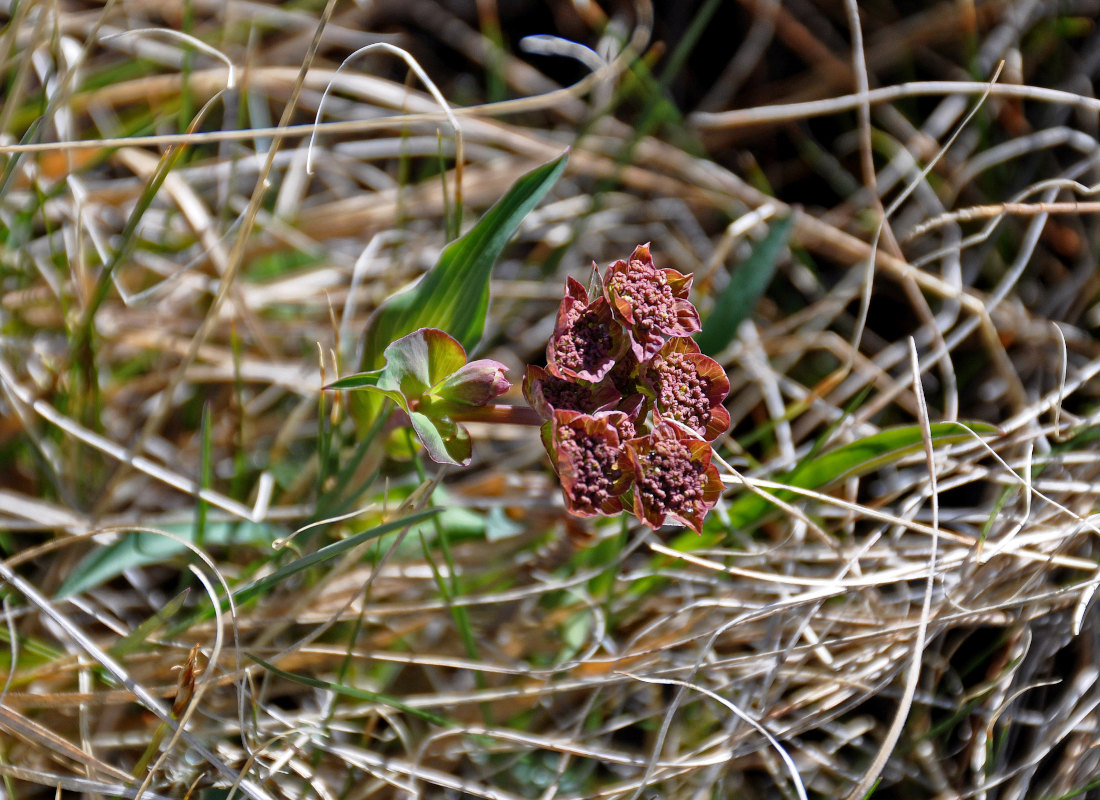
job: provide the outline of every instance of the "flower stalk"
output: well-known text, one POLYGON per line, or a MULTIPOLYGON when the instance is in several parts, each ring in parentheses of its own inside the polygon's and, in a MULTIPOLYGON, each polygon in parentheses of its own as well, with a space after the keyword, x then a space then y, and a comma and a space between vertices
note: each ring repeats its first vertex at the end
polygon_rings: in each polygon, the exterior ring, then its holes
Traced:
POLYGON ((526 406, 503 404, 491 404, 482 406, 457 406, 449 407, 446 411, 447 415, 454 421, 459 423, 476 422, 505 425, 531 426, 536 427, 542 425, 544 420, 533 408, 526 406))

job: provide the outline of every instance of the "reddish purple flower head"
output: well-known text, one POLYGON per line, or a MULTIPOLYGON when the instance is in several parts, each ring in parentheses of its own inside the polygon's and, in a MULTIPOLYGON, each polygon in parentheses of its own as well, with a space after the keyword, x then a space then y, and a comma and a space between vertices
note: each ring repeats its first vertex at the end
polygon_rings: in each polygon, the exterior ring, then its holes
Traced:
POLYGON ((543 427, 544 443, 561 481, 567 509, 578 516, 613 515, 623 510, 621 496, 630 484, 629 472, 613 417, 622 413, 614 412, 593 416, 571 411, 555 411, 552 420, 543 427))
POLYGON ((547 348, 548 371, 560 378, 572 378, 597 383, 614 367, 626 344, 622 328, 614 318, 606 298, 598 297, 590 303, 587 291, 577 280, 568 277, 566 293, 559 308, 555 329, 547 348))
POLYGON ((637 247, 628 261, 617 261, 608 268, 605 284, 606 297, 614 313, 629 329, 631 348, 635 357, 641 362, 648 360, 660 349, 666 336, 685 337, 702 330, 698 313, 688 297, 693 275, 684 275, 673 269, 659 269, 653 263, 648 244, 637 247))
POLYGON ((700 533, 704 516, 716 503, 723 489, 722 481, 715 466, 711 462, 711 451, 709 443, 695 438, 675 425, 660 420, 651 434, 624 442, 633 475, 633 510, 637 517, 654 530, 662 526, 668 516, 700 533))
POLYGON ((702 354, 690 335, 700 330, 700 317, 688 298, 692 276, 654 266, 648 245, 640 245, 627 261, 616 261, 607 268, 602 281, 602 295, 592 298, 580 283, 569 277, 547 350, 547 368, 529 366, 523 381, 524 395, 546 422, 542 430, 543 442, 560 479, 568 511, 580 516, 609 515, 628 510, 654 530, 668 522, 682 523, 701 533, 703 519, 724 489, 717 469, 711 462, 711 442, 728 429, 731 417, 723 404, 731 385, 719 363, 702 354))
POLYGON ((730 390, 729 380, 718 363, 700 352, 698 346, 691 339, 677 338, 668 341, 648 364, 644 379, 654 396, 654 404, 663 418, 675 420, 694 430, 701 438, 711 442, 728 429, 731 416, 722 404, 730 390))
POLYGON ((522 384, 523 393, 529 404, 544 418, 551 418, 555 410, 566 410, 590 413, 614 408, 621 398, 619 392, 608 382, 594 386, 549 374, 545 369, 530 364, 526 370, 522 384))

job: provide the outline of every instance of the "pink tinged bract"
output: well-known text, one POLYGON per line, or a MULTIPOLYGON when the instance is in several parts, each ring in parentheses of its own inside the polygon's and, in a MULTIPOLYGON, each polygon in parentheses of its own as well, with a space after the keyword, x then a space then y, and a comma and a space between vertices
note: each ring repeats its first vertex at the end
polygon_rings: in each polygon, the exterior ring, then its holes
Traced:
POLYGON ((640 362, 647 361, 662 347, 665 337, 687 337, 702 329, 698 313, 688 298, 693 276, 683 274, 671 268, 657 268, 653 263, 648 244, 637 247, 628 261, 621 260, 609 265, 604 281, 605 296, 614 313, 628 328, 631 350, 640 362))
POLYGON ((622 412, 609 412, 596 416, 570 411, 555 411, 552 420, 543 426, 543 441, 560 480, 567 509, 577 516, 613 515, 623 511, 622 495, 630 485, 630 462, 626 459, 615 424, 614 416, 622 412))
POLYGON ((644 382, 653 394, 655 407, 664 418, 676 420, 695 431, 697 435, 708 441, 712 441, 729 429, 730 415, 722 404, 730 391, 730 383, 722 367, 714 360, 700 352, 698 347, 691 339, 676 338, 668 341, 646 366, 644 382))
POLYGON ((613 367, 627 345, 621 325, 614 317, 606 299, 601 296, 590 302, 587 291, 578 281, 569 276, 565 293, 559 308, 555 328, 547 347, 547 368, 553 374, 563 378, 573 378, 596 383, 602 380, 613 367))
POLYGON ((695 438, 674 424, 659 420, 652 434, 625 441, 624 447, 630 460, 634 483, 631 489, 633 510, 636 516, 652 529, 660 528, 670 518, 701 533, 703 519, 721 495, 723 487, 717 468, 711 463, 711 449, 709 443, 695 438))
POLYGON ((589 413, 613 409, 622 397, 610 382, 606 381, 596 385, 571 380, 550 374, 546 369, 531 364, 526 369, 522 385, 523 393, 529 404, 544 418, 549 419, 555 410, 568 410, 589 413))

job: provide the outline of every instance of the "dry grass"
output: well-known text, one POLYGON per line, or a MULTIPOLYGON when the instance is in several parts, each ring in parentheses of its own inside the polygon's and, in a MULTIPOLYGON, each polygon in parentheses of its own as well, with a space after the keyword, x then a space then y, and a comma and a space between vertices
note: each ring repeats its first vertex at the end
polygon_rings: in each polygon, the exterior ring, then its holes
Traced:
POLYGON ((728 4, 699 32, 679 5, 601 11, 595 4, 479 2, 469 16, 430 1, 297 6, 122 1, 105 3, 1 3, 0 220, 0 527, 4 655, 0 657, 0 796, 179 797, 318 797, 579 798, 863 797, 878 779, 877 797, 1003 800, 1100 796, 1097 708, 1097 391, 1097 102, 1085 90, 1098 67, 1094 4, 936 3, 912 14, 878 3, 853 19, 854 3, 728 4), (388 457, 400 443, 357 434, 340 399, 320 399, 323 380, 356 370, 360 334, 373 308, 435 263, 459 201, 467 225, 527 170, 572 147, 568 171, 498 263, 483 353, 521 371, 541 358, 564 282, 652 240, 656 261, 696 275, 696 302, 706 319, 730 274, 778 218, 794 217, 772 284, 719 359, 731 379, 732 432, 718 442, 730 488, 702 536, 567 518, 534 429, 473 425, 475 463, 463 472, 388 457), (224 608, 208 599, 387 521, 393 529, 224 608), (906 425, 906 446, 851 457, 830 482, 786 487, 796 465, 906 425), (436 101, 390 50, 341 60, 376 41, 408 50, 454 108, 461 145, 436 101), (520 53, 513 33, 535 26, 564 38, 535 44, 555 57, 520 53), (928 438, 932 422, 963 420, 950 444, 928 438), (217 55, 153 29, 186 29, 217 55), (409 529, 402 517, 432 506, 441 512, 409 529), (127 557, 116 541, 147 531, 127 557))

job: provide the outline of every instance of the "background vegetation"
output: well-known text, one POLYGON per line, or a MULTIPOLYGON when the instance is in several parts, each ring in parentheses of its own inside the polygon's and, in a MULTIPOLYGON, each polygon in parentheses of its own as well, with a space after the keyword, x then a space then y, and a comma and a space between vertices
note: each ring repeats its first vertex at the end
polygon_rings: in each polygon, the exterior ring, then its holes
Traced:
POLYGON ((0 600, 0 794, 10 797, 513 798, 1038 798, 1099 797, 1097 569, 1097 246, 1099 11, 1096 2, 811 0, 636 4, 521 0, 41 2, 0 2, 0 600), (728 489, 702 533, 568 517, 534 427, 472 423, 473 464, 444 469, 417 454, 400 425, 354 426, 345 396, 319 387, 360 368, 369 314, 421 274, 522 175, 570 148, 568 166, 498 259, 480 356, 509 365, 514 405, 525 364, 541 364, 567 275, 580 279, 649 240, 657 264, 693 273, 705 348, 729 374, 731 432, 716 442, 728 489))

